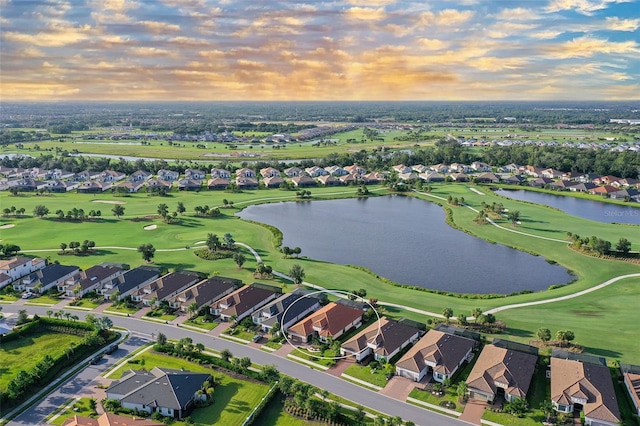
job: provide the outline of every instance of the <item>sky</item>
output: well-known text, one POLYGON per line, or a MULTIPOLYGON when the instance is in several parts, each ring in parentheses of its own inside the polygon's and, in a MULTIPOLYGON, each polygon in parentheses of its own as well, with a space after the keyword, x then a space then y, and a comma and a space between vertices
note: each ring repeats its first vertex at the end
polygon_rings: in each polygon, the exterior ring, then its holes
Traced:
POLYGON ((309 1, 243 0, 0 0, 0 100, 10 101, 67 101, 80 100, 111 101, 346 100, 353 101, 378 100, 631 100, 640 98, 640 0, 441 0, 437 1, 371 0, 309 1))

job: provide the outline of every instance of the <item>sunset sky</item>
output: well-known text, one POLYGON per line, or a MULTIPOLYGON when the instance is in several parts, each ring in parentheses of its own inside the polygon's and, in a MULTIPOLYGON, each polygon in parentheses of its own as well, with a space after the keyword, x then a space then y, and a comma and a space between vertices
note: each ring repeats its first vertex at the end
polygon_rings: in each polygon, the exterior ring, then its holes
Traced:
POLYGON ((371 0, 310 1, 236 0, 0 0, 0 100, 69 100, 445 100, 627 100, 640 98, 640 2, 631 0, 451 0, 429 1, 371 0))

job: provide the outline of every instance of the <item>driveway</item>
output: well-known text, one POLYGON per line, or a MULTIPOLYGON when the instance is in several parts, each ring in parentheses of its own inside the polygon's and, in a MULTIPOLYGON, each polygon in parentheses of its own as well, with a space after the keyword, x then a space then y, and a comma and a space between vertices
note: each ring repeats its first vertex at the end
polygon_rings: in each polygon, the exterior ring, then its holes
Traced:
POLYGON ((399 376, 393 376, 388 382, 387 384, 379 393, 401 401, 405 401, 409 395, 409 393, 416 387, 422 386, 421 385, 408 378, 399 376))
POLYGON ((340 377, 345 370, 350 366, 355 364, 356 362, 355 360, 351 359, 339 359, 335 365, 326 370, 326 373, 333 375, 337 377, 340 377))
POLYGON ((481 418, 485 408, 488 404, 484 401, 479 400, 475 399, 469 399, 462 414, 458 419, 466 422, 477 425, 481 425, 481 418))
POLYGON ((219 336, 225 331, 232 326, 232 322, 222 322, 218 325, 212 330, 207 333, 209 335, 217 337, 219 336))

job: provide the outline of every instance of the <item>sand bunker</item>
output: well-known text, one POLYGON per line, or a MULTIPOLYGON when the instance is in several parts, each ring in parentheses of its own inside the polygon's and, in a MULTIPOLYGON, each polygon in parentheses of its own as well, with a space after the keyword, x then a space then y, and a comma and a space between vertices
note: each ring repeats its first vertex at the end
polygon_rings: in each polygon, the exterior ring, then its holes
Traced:
POLYGON ((144 227, 143 229, 146 230, 153 230, 157 228, 157 225, 153 224, 155 225, 149 225, 144 227))
POLYGON ((127 203, 123 201, 111 200, 92 200, 92 202, 110 204, 125 204, 127 203))
POLYGON ((11 228, 15 226, 15 224, 8 224, 0 226, 0 229, 6 229, 11 228))

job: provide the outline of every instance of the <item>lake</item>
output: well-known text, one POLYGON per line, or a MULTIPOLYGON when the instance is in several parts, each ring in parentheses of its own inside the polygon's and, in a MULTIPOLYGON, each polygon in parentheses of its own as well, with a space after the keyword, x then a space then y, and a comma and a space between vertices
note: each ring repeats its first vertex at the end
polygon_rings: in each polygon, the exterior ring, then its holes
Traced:
POLYGON ((582 199, 569 196, 565 196, 525 190, 514 190, 496 189, 494 193, 510 198, 550 206, 572 215, 596 221, 607 223, 617 223, 640 224, 640 204, 636 207, 632 206, 625 206, 597 201, 582 199))
MULTIPOLYGON (((567 283, 573 279, 566 269, 558 265, 549 264, 544 258, 485 241, 450 227, 445 221, 445 214, 441 207, 427 201, 404 196, 384 196, 370 198, 278 203, 250 206, 237 214, 242 218, 273 225, 283 231, 283 246, 301 247, 303 256, 339 264, 352 264, 366 267, 380 275, 397 282, 431 289, 463 293, 494 293, 507 294, 524 290, 537 291, 547 289, 550 285, 567 283)), ((341 288, 340 283, 334 283, 334 288, 341 288)))

